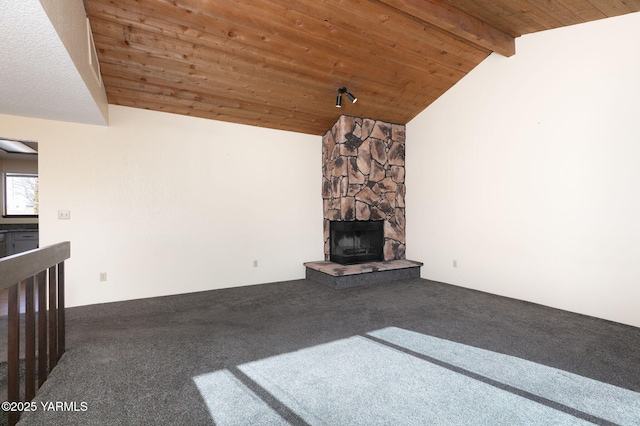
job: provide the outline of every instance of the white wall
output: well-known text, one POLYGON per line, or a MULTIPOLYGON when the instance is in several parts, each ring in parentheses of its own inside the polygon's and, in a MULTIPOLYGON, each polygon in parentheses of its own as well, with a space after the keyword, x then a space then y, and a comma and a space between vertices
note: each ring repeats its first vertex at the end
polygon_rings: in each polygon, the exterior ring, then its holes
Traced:
POLYGON ((509 59, 494 54, 407 125, 407 257, 424 262, 422 277, 625 323, 640 326, 640 58, 640 13, 534 34, 517 39, 517 54, 509 59))
POLYGON ((11 137, 39 141, 40 231, 42 245, 65 240, 71 240, 72 259, 67 264, 68 283, 67 304, 72 306, 294 279, 305 277, 302 262, 323 259, 321 179, 321 137, 312 136, 116 106, 109 106, 110 126, 104 127, 0 115, 0 128, 11 137), (71 211, 71 221, 57 220, 57 210, 71 211), (107 272, 107 282, 99 282, 100 272, 107 272), (253 268, 253 260, 258 260, 258 268, 253 268))

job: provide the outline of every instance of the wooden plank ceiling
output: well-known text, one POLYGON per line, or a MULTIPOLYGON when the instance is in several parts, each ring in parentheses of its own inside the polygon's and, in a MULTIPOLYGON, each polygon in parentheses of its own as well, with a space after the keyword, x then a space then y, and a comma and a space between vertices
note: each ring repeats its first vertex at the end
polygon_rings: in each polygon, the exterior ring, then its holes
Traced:
POLYGON ((321 135, 343 114, 379 119, 396 123, 407 123, 494 51, 509 57, 515 53, 514 38, 525 34, 640 11, 640 0, 390 0, 85 0, 109 103, 297 132, 321 135), (344 86, 359 99, 354 105, 344 97, 342 108, 335 107, 338 89, 344 86))

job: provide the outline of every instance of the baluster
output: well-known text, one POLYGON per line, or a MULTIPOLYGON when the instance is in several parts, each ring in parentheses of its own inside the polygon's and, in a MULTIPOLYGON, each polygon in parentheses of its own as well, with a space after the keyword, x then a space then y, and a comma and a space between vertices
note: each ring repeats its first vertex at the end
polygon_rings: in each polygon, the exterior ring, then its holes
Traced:
POLYGON ((34 282, 34 277, 30 277, 24 281, 25 285, 25 401, 31 401, 35 395, 35 315, 34 282))
MULTIPOLYGON (((18 402, 20 397, 19 370, 19 330, 20 326, 19 321, 19 283, 9 287, 8 314, 8 354, 7 358, 8 402, 18 402)), ((7 416, 9 425, 15 425, 19 418, 19 413, 15 411, 8 411, 7 416)))
POLYGON ((58 263, 58 316, 57 314, 58 321, 57 325, 58 331, 57 359, 58 361, 65 351, 65 341, 66 337, 65 332, 65 304, 64 300, 65 294, 65 283, 64 262, 58 263))
POLYGON ((57 312, 56 305, 57 298, 56 283, 56 267, 52 266, 49 270, 49 334, 49 374, 57 363, 57 343, 58 339, 57 332, 57 312))
POLYGON ((48 374, 47 367, 47 305, 46 282, 47 275, 46 270, 39 273, 36 278, 38 289, 38 388, 40 388, 46 379, 48 374))

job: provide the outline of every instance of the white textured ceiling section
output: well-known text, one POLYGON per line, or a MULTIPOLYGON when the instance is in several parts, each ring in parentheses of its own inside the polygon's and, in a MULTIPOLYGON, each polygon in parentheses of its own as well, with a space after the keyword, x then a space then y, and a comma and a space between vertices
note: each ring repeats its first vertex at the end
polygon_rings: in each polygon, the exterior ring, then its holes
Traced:
MULTIPOLYGON (((42 6, 38 0, 0 0, 0 113, 5 114, 89 124, 106 125, 107 121, 75 65, 42 6)), ((6 137, 11 135, 0 135, 6 137)))

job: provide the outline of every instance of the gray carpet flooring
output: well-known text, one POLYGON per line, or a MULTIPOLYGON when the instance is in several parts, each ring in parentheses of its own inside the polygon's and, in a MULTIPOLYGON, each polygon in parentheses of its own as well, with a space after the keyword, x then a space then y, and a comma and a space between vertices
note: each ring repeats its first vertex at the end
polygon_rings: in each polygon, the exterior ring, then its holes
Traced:
POLYGON ((306 280, 301 280, 67 309, 67 352, 36 397, 37 411, 24 414, 19 425, 278 425, 379 425, 470 424, 476 425, 551 424, 640 424, 640 329, 633 327, 431 281, 415 279, 363 288, 337 291, 306 280))

